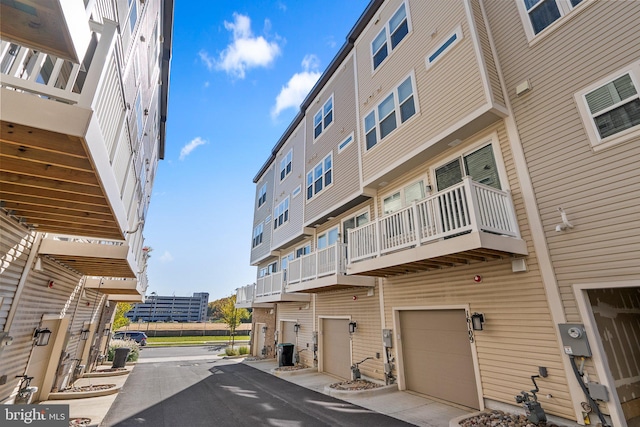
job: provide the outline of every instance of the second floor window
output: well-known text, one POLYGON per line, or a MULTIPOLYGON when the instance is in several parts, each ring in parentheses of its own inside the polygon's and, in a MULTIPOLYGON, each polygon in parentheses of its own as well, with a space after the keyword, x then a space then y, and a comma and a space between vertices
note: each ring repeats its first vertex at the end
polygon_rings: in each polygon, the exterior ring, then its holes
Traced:
POLYGON ((522 0, 526 11, 533 34, 534 35, 539 33, 548 27, 563 16, 570 12, 574 8, 584 0, 522 0))
POLYGON ((261 223, 254 228, 252 243, 252 248, 254 248, 261 244, 263 239, 263 224, 261 223))
POLYGON ((264 184, 261 188, 258 195, 258 207, 261 207, 266 201, 266 184, 264 184))
POLYGON ((372 42, 371 47, 374 71, 384 60, 389 54, 404 38, 410 31, 407 14, 406 3, 403 3, 398 9, 372 42))
POLYGON ((333 96, 331 96, 326 102, 323 107, 318 111, 314 117, 314 139, 319 137, 322 132, 332 123, 333 119, 333 96))
POLYGON ((318 235, 317 240, 317 249, 323 249, 332 245, 338 241, 338 226, 324 233, 318 235))
POLYGON ((330 154, 316 165, 312 171, 308 172, 306 184, 307 196, 307 200, 311 200, 310 199, 332 183, 332 154, 330 154))
POLYGON ((288 221, 289 217, 289 197, 288 197, 277 206, 274 212, 274 219, 273 217, 274 225, 274 230, 278 228, 288 221))
POLYGON ((281 161, 280 164, 280 180, 284 180, 291 172, 292 170, 292 150, 290 150, 284 157, 281 161))
POLYGON ((416 106, 414 100, 414 92, 412 78, 410 75, 390 94, 367 115, 364 120, 366 149, 369 150, 390 133, 397 128, 398 124, 406 121, 416 113, 416 106))
POLYGON ((445 189, 461 182, 463 177, 470 176, 475 181, 501 190, 500 179, 494 154, 492 143, 481 148, 465 154, 435 169, 435 178, 438 191, 441 191, 445 189))

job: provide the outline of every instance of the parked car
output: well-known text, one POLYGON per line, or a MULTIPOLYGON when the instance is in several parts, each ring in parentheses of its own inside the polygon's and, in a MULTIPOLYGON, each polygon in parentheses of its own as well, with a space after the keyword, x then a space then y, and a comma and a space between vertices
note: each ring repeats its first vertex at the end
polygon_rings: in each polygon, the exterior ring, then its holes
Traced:
POLYGON ((140 331, 120 331, 122 332, 117 332, 113 335, 113 339, 129 340, 133 340, 142 346, 146 346, 147 337, 145 333, 140 331))

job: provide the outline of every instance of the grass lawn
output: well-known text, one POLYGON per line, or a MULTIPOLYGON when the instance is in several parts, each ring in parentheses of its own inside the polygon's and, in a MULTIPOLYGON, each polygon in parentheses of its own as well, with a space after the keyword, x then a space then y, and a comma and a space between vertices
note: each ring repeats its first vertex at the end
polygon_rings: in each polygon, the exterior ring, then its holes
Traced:
MULTIPOLYGON (((195 345, 210 344, 230 342, 231 337, 227 336, 175 336, 171 337, 147 337, 147 346, 162 345, 195 345)), ((234 341, 249 341, 249 336, 236 336, 234 341)))

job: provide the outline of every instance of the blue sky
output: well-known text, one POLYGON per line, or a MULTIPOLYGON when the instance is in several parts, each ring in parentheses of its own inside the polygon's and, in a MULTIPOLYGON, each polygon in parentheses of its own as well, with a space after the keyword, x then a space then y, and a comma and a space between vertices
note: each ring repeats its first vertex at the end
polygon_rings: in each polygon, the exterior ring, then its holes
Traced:
POLYGON ((343 44, 348 33, 368 4, 368 0, 316 0, 266 1, 215 0, 189 1, 175 1, 173 46, 165 158, 159 165, 145 228, 146 245, 153 248, 148 268, 149 286, 147 293, 156 292, 160 295, 190 296, 194 292, 210 292, 210 301, 230 295, 239 287, 256 281, 256 268, 249 264, 255 190, 253 178, 269 156, 271 150, 298 111, 300 103, 343 44))

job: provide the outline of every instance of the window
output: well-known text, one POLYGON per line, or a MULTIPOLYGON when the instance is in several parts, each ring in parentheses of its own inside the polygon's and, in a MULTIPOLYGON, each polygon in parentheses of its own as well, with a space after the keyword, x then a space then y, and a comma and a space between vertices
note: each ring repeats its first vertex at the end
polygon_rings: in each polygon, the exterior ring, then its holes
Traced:
POLYGON ((158 31, 159 19, 156 18, 150 41, 148 45, 148 86, 151 86, 155 74, 154 72, 157 66, 160 56, 160 47, 158 31))
POLYGON ((292 193, 292 197, 295 197, 301 193, 301 187, 300 185, 298 186, 294 189, 292 193))
POLYGON ((350 135, 343 141, 338 145, 338 153, 342 152, 346 147, 350 145, 350 144, 353 140, 354 136, 353 133, 350 135))
POLYGON ((258 198, 258 208, 260 208, 265 202, 266 204, 266 182, 261 188, 259 191, 258 198))
POLYGON ((429 69, 438 59, 442 57, 443 53, 451 48, 459 42, 462 38, 462 30, 459 26, 449 37, 435 49, 427 55, 426 62, 426 68, 429 69))
POLYGON ((128 0, 129 12, 128 19, 130 26, 130 30, 132 34, 134 31, 137 19, 137 1, 139 0, 128 0))
POLYGON ((294 257, 298 258, 304 255, 310 254, 311 250, 311 246, 310 244, 306 244, 306 245, 300 247, 296 249, 296 256, 294 257))
POLYGON ((371 47, 374 71, 384 60, 389 54, 389 52, 394 50, 398 45, 410 31, 407 13, 406 3, 403 3, 398 9, 372 42, 371 47))
POLYGON ((277 262, 273 262, 267 266, 267 275, 273 274, 273 273, 277 272, 277 262))
POLYGON ((331 153, 316 165, 312 171, 308 172, 307 177, 307 200, 310 200, 313 196, 317 194, 332 183, 332 153, 331 153))
POLYGON ((261 244, 263 239, 263 223, 259 223, 254 229, 253 234, 252 244, 252 248, 254 248, 261 244))
POLYGON ((294 258, 294 253, 292 252, 287 255, 281 258, 281 271, 285 271, 287 269, 289 261, 293 260, 294 258))
POLYGON ((325 129, 332 123, 333 119, 333 94, 326 102, 323 107, 314 115, 314 139, 318 138, 325 129))
POLYGON ((425 182, 421 180, 406 186, 400 190, 388 196, 383 199, 383 211, 385 215, 399 210, 403 207, 410 205, 414 201, 421 200, 426 197, 426 193, 424 183, 425 182))
POLYGON ((264 222, 265 224, 269 224, 271 221, 271 217, 270 215, 266 217, 264 222))
POLYGON ((292 169, 292 150, 290 150, 281 161, 280 164, 280 178, 281 182, 283 180, 291 173, 292 169))
POLYGON ((274 230, 281 226, 288 221, 289 217, 289 197, 288 197, 276 207, 274 214, 274 230))
POLYGON ((375 146, 379 140, 381 140, 398 127, 398 122, 403 123, 405 122, 416 113, 416 106, 414 100, 414 94, 412 76, 409 76, 390 94, 367 115, 364 120, 366 149, 368 150, 375 146))
POLYGON ((640 133, 640 98, 639 94, 640 82, 640 61, 622 74, 618 73, 614 76, 590 86, 575 96, 584 120, 587 132, 593 145, 600 148, 624 141, 640 133))
POLYGON ((332 245, 338 241, 339 229, 336 227, 324 233, 318 235, 317 240, 317 249, 323 249, 328 247, 332 245))
POLYGON ((442 166, 435 169, 435 176, 437 188, 441 191, 462 181, 463 176, 469 176, 475 181, 501 190, 501 185, 492 144, 488 144, 481 148, 456 158, 442 166))
POLYGON ((364 212, 361 212, 349 218, 343 220, 342 225, 344 233, 343 237, 343 241, 345 244, 348 243, 348 230, 359 227, 369 222, 369 212, 368 211, 364 212))
POLYGON ((521 0, 517 3, 522 13, 526 18, 525 31, 530 40, 536 35, 544 30, 564 16, 571 12, 574 8, 580 4, 583 0, 521 0))

